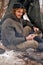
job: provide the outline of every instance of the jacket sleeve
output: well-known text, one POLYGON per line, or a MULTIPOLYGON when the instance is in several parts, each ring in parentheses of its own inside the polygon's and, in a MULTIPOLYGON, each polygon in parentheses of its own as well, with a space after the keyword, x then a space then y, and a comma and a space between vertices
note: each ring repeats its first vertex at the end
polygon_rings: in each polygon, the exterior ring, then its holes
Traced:
POLYGON ((34 25, 30 22, 26 20, 23 21, 23 26, 27 26, 26 25, 31 27, 33 30, 34 25))

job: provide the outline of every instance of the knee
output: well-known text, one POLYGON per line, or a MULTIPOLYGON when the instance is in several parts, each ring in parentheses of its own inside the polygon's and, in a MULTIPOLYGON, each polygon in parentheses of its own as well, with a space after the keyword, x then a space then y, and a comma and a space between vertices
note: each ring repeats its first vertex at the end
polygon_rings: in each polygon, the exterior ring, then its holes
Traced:
POLYGON ((36 50, 38 47, 39 43, 37 41, 33 40, 33 46, 36 50))
POLYGON ((24 29, 26 30, 30 30, 31 31, 32 30, 30 26, 25 26, 24 29))
POLYGON ((28 36, 32 29, 28 26, 26 26, 25 28, 24 26, 23 32, 24 30, 24 35, 27 36, 28 36))

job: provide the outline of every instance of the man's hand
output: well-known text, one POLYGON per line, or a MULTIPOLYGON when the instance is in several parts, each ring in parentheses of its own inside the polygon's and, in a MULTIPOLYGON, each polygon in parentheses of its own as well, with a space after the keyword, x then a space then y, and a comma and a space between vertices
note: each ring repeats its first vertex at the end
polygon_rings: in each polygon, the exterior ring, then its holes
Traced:
POLYGON ((39 31, 39 28, 35 27, 33 27, 34 31, 35 32, 39 31))
POLYGON ((36 34, 31 34, 25 38, 27 39, 25 40, 31 40, 36 36, 38 35, 36 34))

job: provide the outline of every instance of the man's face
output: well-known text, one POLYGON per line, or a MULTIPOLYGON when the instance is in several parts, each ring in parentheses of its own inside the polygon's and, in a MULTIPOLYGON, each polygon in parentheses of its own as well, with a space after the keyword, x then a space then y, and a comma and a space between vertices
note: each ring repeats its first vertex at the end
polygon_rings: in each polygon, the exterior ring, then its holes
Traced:
POLYGON ((22 8, 18 8, 15 12, 15 14, 17 18, 21 18, 23 14, 23 9, 22 8))

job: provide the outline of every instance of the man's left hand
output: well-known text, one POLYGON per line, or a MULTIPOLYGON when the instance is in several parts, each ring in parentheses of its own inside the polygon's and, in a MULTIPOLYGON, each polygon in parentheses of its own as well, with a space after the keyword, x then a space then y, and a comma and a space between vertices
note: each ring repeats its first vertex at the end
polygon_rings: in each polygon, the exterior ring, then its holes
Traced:
POLYGON ((39 28, 35 27, 33 27, 34 31, 35 32, 39 31, 39 28))

